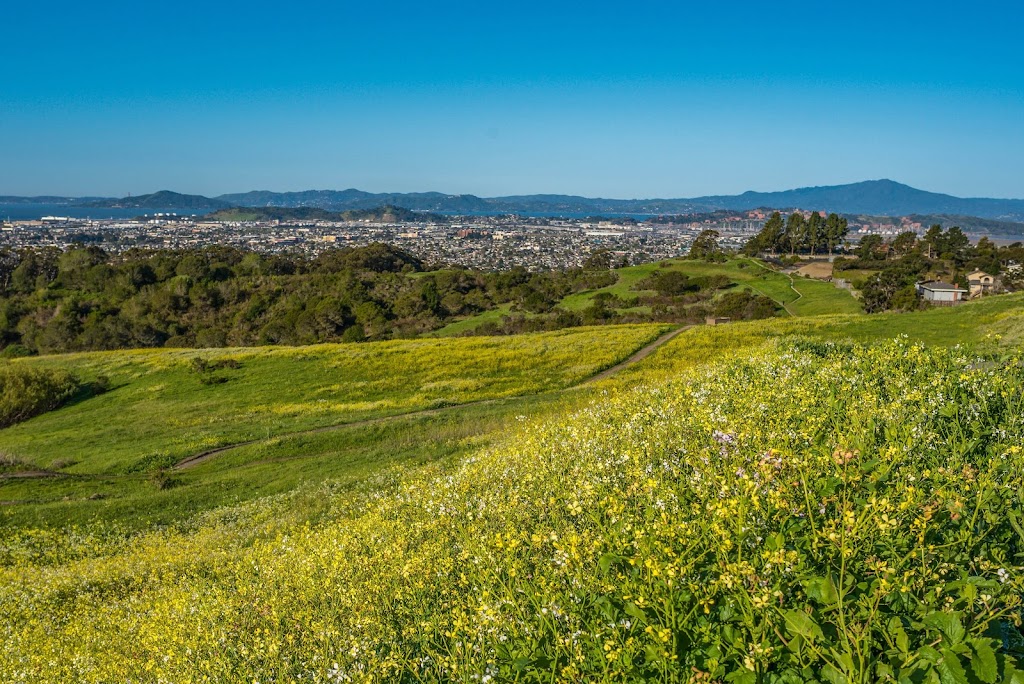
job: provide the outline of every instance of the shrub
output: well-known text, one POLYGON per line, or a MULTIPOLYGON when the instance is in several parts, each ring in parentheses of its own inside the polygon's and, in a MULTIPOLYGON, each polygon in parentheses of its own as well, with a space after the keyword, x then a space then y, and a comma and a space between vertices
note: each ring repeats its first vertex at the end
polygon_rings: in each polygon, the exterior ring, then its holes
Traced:
POLYGON ((2 364, 0 368, 0 428, 18 423, 61 406, 74 396, 80 390, 80 384, 74 375, 63 369, 33 367, 11 364, 2 364))

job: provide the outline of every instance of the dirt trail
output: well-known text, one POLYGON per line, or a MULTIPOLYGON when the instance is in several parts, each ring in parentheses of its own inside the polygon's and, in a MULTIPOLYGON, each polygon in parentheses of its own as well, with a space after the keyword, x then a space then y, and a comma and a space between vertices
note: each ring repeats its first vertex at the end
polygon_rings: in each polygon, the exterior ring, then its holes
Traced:
MULTIPOLYGON (((450 411, 476 406, 488 405, 521 398, 526 395, 488 399, 363 420, 337 424, 293 432, 280 433, 267 438, 259 438, 226 445, 204 451, 182 459, 172 466, 171 470, 179 471, 195 467, 221 454, 239 448, 269 441, 271 439, 316 434, 350 428, 361 427, 406 419, 437 415, 450 411)), ((576 384, 559 391, 575 389, 594 382, 606 379, 647 357, 657 349, 692 326, 684 326, 664 334, 614 366, 582 380, 576 384)), ((84 475, 45 471, 20 471, 22 472, 0 473, 0 482, 4 479, 20 479, 89 477, 84 475)), ((0 505, 11 505, 18 502, 2 501, 0 505)))
POLYGON ((580 386, 606 379, 618 373, 624 369, 644 359, 656 350, 679 334, 693 327, 694 326, 685 326, 669 332, 663 335, 628 358, 616 365, 591 377, 586 379, 576 386, 580 386))
POLYGON ((14 471, 16 472, 0 473, 0 481, 7 479, 33 479, 53 477, 69 477, 72 475, 62 473, 47 471, 14 471))
MULTIPOLYGON (((750 258, 746 258, 745 260, 765 271, 779 273, 788 277, 790 282, 790 287, 798 296, 796 301, 804 296, 795 288, 793 279, 791 274, 769 268, 762 264, 750 258)), ((796 317, 796 314, 788 308, 787 304, 779 300, 774 299, 756 287, 756 285, 750 284, 751 289, 752 288, 763 296, 767 297, 783 308, 791 317, 796 317)))
MULTIPOLYGON (((316 434, 344 429, 378 424, 405 419, 437 415, 445 412, 477 406, 487 405, 520 398, 524 395, 513 397, 488 399, 370 419, 355 421, 288 433, 280 433, 268 438, 260 438, 222 446, 187 457, 174 465, 172 470, 183 470, 192 468, 230 450, 268 441, 270 439, 316 434)), ((574 389, 590 383, 605 379, 642 360, 680 333, 693 326, 685 326, 666 333, 614 366, 589 377, 565 389, 574 389)))

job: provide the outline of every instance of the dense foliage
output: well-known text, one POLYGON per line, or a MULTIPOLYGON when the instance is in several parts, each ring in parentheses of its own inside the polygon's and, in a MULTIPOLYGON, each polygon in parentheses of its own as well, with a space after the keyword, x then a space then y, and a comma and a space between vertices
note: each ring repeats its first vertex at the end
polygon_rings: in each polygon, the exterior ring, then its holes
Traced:
POLYGON ((4 428, 59 407, 73 397, 80 388, 80 384, 73 374, 66 370, 57 368, 39 368, 20 364, 0 363, 0 428, 4 428))
POLYGON ((0 669, 9 681, 551 681, 916 682, 1019 681, 1013 647, 1024 588, 1020 491, 1024 488, 1024 372, 1018 359, 980 361, 959 350, 933 352, 903 341, 867 348, 812 344, 774 345, 752 357, 606 396, 588 408, 516 431, 505 446, 478 453, 453 470, 437 466, 384 478, 360 493, 328 487, 213 514, 184 529, 125 538, 110 530, 12 534, 0 550, 0 669), (314 526, 297 521, 311 501, 332 503, 314 526))
MULTIPOLYGON (((47 249, 0 253, 0 344, 8 355, 138 347, 209 347, 290 344, 408 337, 431 331, 456 318, 485 311, 505 303, 526 312, 547 313, 566 294, 611 284, 617 276, 608 269, 534 273, 518 268, 496 274, 454 269, 422 274, 424 266, 416 257, 392 247, 379 244, 366 247, 331 250, 314 259, 291 255, 265 255, 222 247, 180 251, 134 251, 113 257, 94 247, 67 250, 47 249)), ((551 329, 604 321, 578 315, 553 313, 533 323, 534 329, 551 329)))

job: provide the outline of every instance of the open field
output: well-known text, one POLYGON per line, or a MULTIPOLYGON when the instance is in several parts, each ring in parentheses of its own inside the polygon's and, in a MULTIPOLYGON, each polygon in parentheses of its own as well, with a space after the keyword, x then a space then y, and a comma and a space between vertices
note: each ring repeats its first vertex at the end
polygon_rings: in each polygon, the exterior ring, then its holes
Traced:
POLYGON ((817 279, 825 279, 833 276, 833 266, 829 261, 816 260, 805 263, 796 270, 794 275, 805 276, 817 279))
POLYGON ((431 333, 430 336, 437 337, 448 337, 455 336, 473 331, 481 325, 488 322, 499 323, 502 318, 510 314, 512 305, 509 303, 505 303, 495 308, 451 323, 431 333))
POLYGON ((642 363, 624 370, 611 382, 629 384, 641 381, 654 381, 680 371, 746 355, 774 341, 797 338, 826 342, 871 344, 901 336, 931 346, 971 345, 986 350, 1013 349, 1024 341, 1024 293, 987 298, 951 308, 938 308, 910 313, 820 316, 740 322, 723 326, 697 326, 681 334, 655 352, 642 363))
POLYGON ((72 474, 129 474, 170 467, 185 457, 220 445, 437 407, 551 391, 570 386, 618 362, 662 333, 664 325, 619 326, 614 330, 583 328, 509 338, 478 338, 454 340, 419 340, 309 347, 200 350, 149 350, 77 354, 20 360, 15 363, 66 366, 86 378, 108 376, 112 391, 33 419, 0 432, 0 450, 36 467, 72 474), (226 361, 231 366, 199 372, 194 360, 201 359, 210 367, 226 361))

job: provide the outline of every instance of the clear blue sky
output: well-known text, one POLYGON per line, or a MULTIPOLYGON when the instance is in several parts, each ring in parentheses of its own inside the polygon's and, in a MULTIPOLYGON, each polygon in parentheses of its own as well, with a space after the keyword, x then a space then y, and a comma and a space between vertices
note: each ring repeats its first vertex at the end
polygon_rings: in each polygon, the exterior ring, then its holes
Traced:
POLYGON ((0 11, 0 194, 136 195, 164 188, 209 195, 258 189, 358 188, 374 191, 439 191, 485 195, 550 192, 612 197, 680 197, 840 183, 887 177, 925 189, 967 196, 1024 197, 1024 10, 1019 3, 925 1, 841 2, 442 2, 156 2, 9 2, 0 11))

